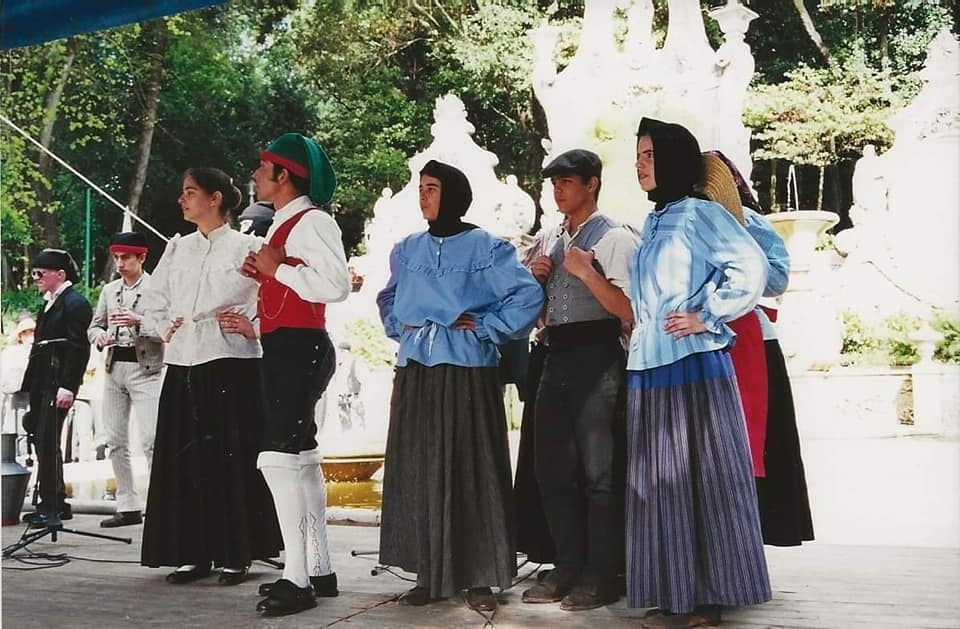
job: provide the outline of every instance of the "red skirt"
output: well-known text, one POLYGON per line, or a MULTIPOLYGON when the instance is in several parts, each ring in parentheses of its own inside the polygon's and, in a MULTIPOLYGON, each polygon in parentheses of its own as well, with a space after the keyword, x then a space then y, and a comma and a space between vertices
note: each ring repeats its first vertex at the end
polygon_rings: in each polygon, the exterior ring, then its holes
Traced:
POLYGON ((766 476, 764 461, 764 446, 766 438, 766 431, 768 404, 768 381, 765 348, 758 316, 753 311, 726 324, 737 334, 736 341, 730 351, 743 407, 752 462, 755 477, 762 478, 766 476))

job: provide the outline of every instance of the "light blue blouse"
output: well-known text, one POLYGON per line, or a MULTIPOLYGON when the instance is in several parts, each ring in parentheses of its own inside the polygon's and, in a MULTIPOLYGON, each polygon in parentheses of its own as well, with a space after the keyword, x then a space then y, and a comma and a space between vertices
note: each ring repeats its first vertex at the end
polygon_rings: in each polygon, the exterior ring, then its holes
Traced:
POLYGON ((685 197, 649 214, 642 229, 642 240, 631 270, 632 301, 636 323, 630 339, 627 369, 642 370, 671 364, 691 354, 722 349, 732 344, 736 335, 725 323, 751 311, 763 293, 767 280, 768 266, 762 251, 747 231, 730 213, 714 202, 690 197, 685 197), (672 312, 695 312, 708 331, 676 340, 664 332, 667 314, 672 312))
POLYGON ((544 292, 530 272, 520 262, 513 246, 481 229, 472 229, 450 237, 435 237, 426 232, 410 235, 396 245, 390 255, 391 276, 386 286, 377 296, 377 304, 387 336, 400 342, 397 366, 405 366, 410 359, 427 366, 446 364, 469 367, 492 367, 499 363, 498 345, 511 340, 527 338, 542 309, 544 292), (477 330, 458 330, 451 327, 461 314, 473 315, 477 330))
MULTIPOLYGON (((776 297, 782 295, 788 287, 790 264, 789 254, 783 240, 767 219, 757 212, 747 207, 743 207, 745 226, 748 232, 754 239, 766 256, 769 267, 769 273, 763 297, 776 297)), ((776 331, 765 312, 757 307, 757 314, 759 319, 764 340, 777 339, 776 331)))

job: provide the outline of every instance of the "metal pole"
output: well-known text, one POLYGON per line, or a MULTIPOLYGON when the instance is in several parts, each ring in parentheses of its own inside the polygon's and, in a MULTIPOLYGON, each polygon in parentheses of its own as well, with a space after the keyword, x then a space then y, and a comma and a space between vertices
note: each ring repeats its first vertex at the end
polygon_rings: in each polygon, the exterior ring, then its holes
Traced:
POLYGON ((86 188, 85 236, 84 257, 84 282, 85 286, 89 291, 90 287, 91 248, 91 216, 92 196, 90 188, 86 188))

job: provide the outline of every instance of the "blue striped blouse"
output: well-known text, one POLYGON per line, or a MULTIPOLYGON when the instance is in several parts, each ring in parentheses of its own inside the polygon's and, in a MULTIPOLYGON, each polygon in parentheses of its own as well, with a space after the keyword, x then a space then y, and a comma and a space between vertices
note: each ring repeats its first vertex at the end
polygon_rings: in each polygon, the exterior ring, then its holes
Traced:
POLYGON ((643 370, 670 364, 690 354, 726 348, 734 342, 735 334, 725 323, 749 312, 755 307, 766 286, 768 265, 763 252, 743 226, 721 206, 713 202, 690 197, 685 197, 649 214, 642 229, 642 241, 631 269, 632 300, 635 322, 629 345, 628 370, 643 370), (708 331, 676 340, 664 332, 667 314, 672 312, 695 312, 708 331))

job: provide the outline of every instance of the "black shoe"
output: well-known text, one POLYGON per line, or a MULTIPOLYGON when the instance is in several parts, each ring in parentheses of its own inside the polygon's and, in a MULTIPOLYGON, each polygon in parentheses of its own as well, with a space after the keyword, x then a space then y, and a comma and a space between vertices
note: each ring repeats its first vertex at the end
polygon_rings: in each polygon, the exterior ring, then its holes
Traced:
POLYGON ((498 604, 498 600, 489 587, 476 587, 474 588, 469 588, 465 596, 465 601, 468 607, 477 611, 493 611, 497 609, 498 604))
MULTIPOLYGON (((50 509, 46 508, 45 503, 40 503, 34 512, 24 514, 22 518, 22 522, 33 525, 35 521, 43 520, 45 522, 50 520, 50 509)), ((72 508, 69 503, 64 503, 56 520, 71 520, 73 517, 72 508)), ((37 527, 42 528, 46 524, 37 527)))
POLYGON ((580 585, 575 587, 561 600, 560 609, 566 611, 581 611, 599 608, 616 601, 617 597, 609 592, 606 588, 590 587, 580 585))
MULTIPOLYGON (((310 582, 316 597, 337 597, 339 593, 336 572, 331 574, 320 576, 313 576, 309 577, 310 582)), ((269 596, 272 588, 277 582, 261 584, 258 589, 259 596, 269 596)))
POLYGON ((166 581, 171 584, 186 584, 209 576, 211 572, 211 567, 209 563, 198 565, 191 570, 187 571, 176 571, 169 573, 166 577, 166 581))
POLYGON ((109 518, 105 519, 100 522, 100 527, 107 528, 112 528, 140 524, 142 523, 142 516, 140 511, 128 511, 124 512, 118 512, 109 518))
POLYGON ((301 588, 290 581, 285 579, 281 579, 271 585, 269 596, 257 604, 256 610, 267 616, 277 616, 293 614, 315 607, 316 603, 314 592, 312 587, 301 588))
POLYGON ((527 603, 552 603, 561 601, 570 591, 570 587, 556 582, 548 577, 522 593, 522 602, 527 603))
POLYGON ((42 512, 34 512, 24 517, 24 521, 28 524, 29 528, 34 529, 41 529, 46 528, 57 529, 62 528, 62 519, 54 515, 42 512))
POLYGON ((337 597, 339 593, 336 572, 331 574, 319 576, 311 576, 310 579, 311 584, 317 597, 337 597))
POLYGON ((230 586, 237 585, 244 582, 247 578, 248 574, 248 568, 245 567, 238 571, 232 570, 228 571, 226 570, 222 571, 218 579, 218 583, 222 585, 226 585, 230 586))
POLYGON ((401 595, 398 599, 398 603, 402 605, 417 606, 423 606, 428 604, 434 600, 430 596, 429 588, 418 585, 401 595))

